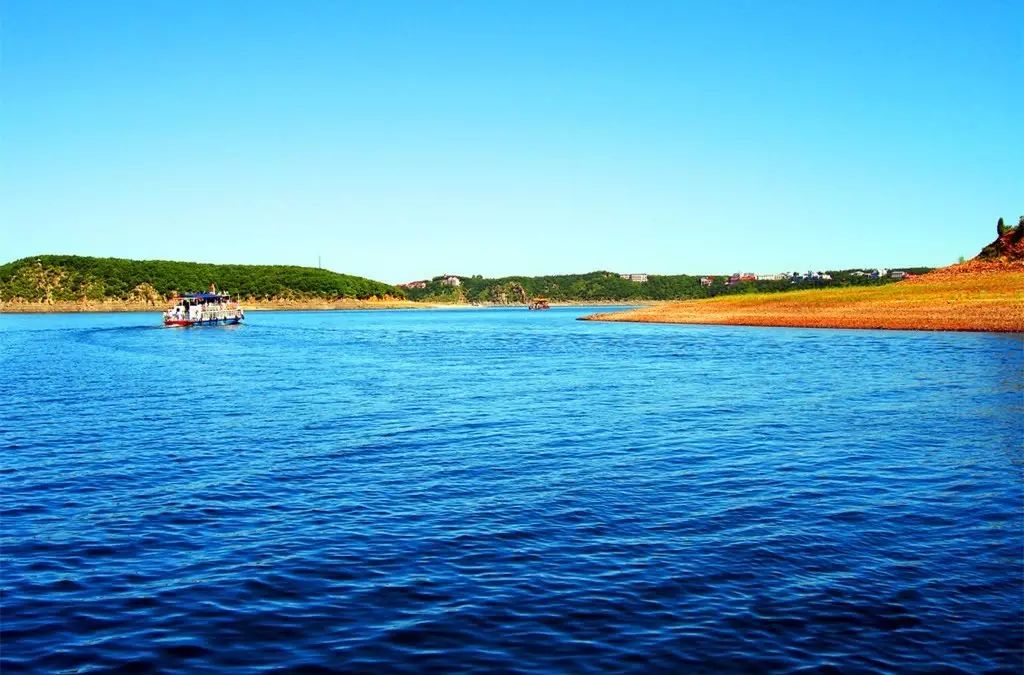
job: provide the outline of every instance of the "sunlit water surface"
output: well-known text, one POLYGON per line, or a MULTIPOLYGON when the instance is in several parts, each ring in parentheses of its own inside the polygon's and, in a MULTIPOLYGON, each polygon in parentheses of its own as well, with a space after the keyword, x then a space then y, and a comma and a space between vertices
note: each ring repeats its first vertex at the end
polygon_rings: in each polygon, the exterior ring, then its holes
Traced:
POLYGON ((601 324, 575 321, 583 309, 253 314, 240 328, 161 329, 156 314, 0 316, 2 671, 253 671, 277 669, 360 671, 786 671, 799 669, 1017 671, 1022 667, 1022 340, 1006 335, 601 324))

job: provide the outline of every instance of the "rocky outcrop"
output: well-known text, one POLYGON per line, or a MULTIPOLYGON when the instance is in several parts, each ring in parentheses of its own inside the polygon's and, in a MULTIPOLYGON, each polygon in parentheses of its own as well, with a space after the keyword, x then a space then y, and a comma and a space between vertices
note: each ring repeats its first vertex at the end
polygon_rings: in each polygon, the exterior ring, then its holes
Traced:
POLYGON ((1016 227, 1006 227, 1000 217, 997 225, 997 238, 991 243, 983 248, 976 259, 984 261, 1016 262, 1024 260, 1024 216, 1021 216, 1016 227))
POLYGON ((506 305, 514 303, 523 304, 528 304, 528 294, 522 285, 516 281, 493 286, 489 289, 488 298, 491 303, 499 305, 506 305))
POLYGON ((164 300, 163 296, 149 283, 141 283, 131 290, 128 299, 128 303, 146 303, 147 305, 154 306, 158 304, 162 304, 164 300))

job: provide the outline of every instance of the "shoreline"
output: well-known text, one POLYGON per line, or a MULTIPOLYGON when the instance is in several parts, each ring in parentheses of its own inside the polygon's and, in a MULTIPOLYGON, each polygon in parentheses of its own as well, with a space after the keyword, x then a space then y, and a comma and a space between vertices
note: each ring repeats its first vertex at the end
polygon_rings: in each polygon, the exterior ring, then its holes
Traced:
POLYGON ((612 322, 844 329, 1024 333, 1024 266, 1014 265, 978 269, 976 263, 974 269, 950 268, 886 286, 822 289, 770 294, 753 294, 674 302, 622 312, 592 314, 580 320, 612 322))
MULTIPOLYGON (((525 305, 483 303, 479 304, 423 302, 404 300, 365 300, 342 299, 333 301, 314 300, 302 301, 277 300, 269 301, 239 302, 240 307, 246 312, 281 311, 327 311, 408 310, 425 310, 511 308, 527 309, 525 305)), ((51 314, 74 313, 162 313, 171 303, 127 302, 121 301, 91 302, 57 301, 52 303, 32 302, 0 302, 0 314, 51 314)), ((647 306, 654 301, 629 302, 617 301, 567 301, 550 304, 554 307, 647 306)))
MULTIPOLYGON (((171 305, 170 301, 163 303, 113 301, 103 302, 84 302, 60 301, 51 303, 31 302, 10 302, 0 303, 0 314, 114 313, 162 313, 171 305)), ((404 309, 428 309, 434 306, 430 304, 398 300, 364 300, 342 299, 334 301, 267 301, 239 302, 240 307, 245 311, 321 311, 344 310, 404 309)))

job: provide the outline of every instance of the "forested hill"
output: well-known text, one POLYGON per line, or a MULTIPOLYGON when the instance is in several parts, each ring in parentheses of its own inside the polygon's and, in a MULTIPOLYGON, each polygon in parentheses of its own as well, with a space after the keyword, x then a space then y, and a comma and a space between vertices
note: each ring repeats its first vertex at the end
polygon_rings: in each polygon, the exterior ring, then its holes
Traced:
MULTIPOLYGON (((405 289, 409 299, 439 302, 474 302, 504 304, 518 304, 540 295, 555 301, 632 301, 700 298, 754 292, 778 292, 826 286, 879 285, 893 282, 897 279, 888 275, 875 275, 859 270, 833 270, 822 276, 797 275, 777 280, 746 280, 730 283, 728 276, 707 277, 707 285, 701 283, 702 277, 691 275, 650 275, 645 282, 630 281, 613 272, 602 271, 580 274, 524 277, 485 278, 481 276, 458 276, 459 283, 456 287, 445 281, 451 277, 441 276, 422 282, 423 288, 411 287, 405 289)), ((922 273, 931 268, 903 267, 905 272, 922 273)))
POLYGON ((404 297, 404 292, 394 286, 364 278, 321 269, 297 266, 220 264, 54 255, 44 255, 17 260, 0 266, 0 299, 31 302, 127 300, 152 302, 167 298, 176 292, 205 291, 212 284, 240 299, 343 298, 404 297))

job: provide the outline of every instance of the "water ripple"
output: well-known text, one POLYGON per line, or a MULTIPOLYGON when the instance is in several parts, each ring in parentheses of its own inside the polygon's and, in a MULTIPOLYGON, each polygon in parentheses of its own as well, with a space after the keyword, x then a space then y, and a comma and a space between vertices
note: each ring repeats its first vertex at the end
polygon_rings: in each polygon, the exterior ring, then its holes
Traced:
POLYGON ((1017 336, 580 323, 573 320, 586 309, 543 312, 514 311, 261 313, 236 330, 154 330, 144 315, 0 316, 2 492, 0 496, 0 668, 4 673, 80 671, 486 672, 1020 672, 1024 658, 1022 434, 1024 345, 1017 336))

